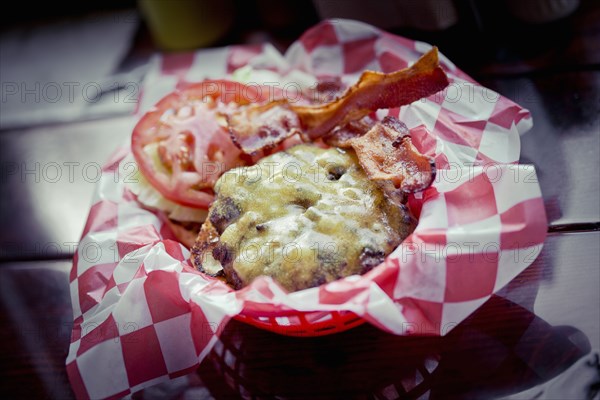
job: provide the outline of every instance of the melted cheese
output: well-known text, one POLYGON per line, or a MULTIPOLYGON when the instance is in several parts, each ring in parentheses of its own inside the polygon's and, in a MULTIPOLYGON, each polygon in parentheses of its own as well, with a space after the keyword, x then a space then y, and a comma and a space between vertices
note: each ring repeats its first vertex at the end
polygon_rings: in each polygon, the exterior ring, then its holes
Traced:
POLYGON ((301 145, 265 158, 254 166, 233 169, 222 176, 216 184, 217 201, 210 212, 216 212, 225 198, 231 199, 240 212, 233 222, 229 220, 219 239, 233 254, 232 268, 243 283, 247 284, 260 275, 270 275, 288 290, 296 290, 321 284, 354 274, 362 273, 373 267, 373 253, 379 259, 390 253, 414 228, 413 220, 404 207, 390 202, 378 187, 366 177, 353 152, 336 149, 324 149, 307 145, 301 145))

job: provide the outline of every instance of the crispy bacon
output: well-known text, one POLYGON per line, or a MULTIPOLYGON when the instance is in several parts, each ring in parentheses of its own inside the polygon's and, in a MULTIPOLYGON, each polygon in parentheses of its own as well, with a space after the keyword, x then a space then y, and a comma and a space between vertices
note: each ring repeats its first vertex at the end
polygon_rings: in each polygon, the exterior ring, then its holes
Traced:
POLYGON ((274 147, 278 144, 294 134, 300 132, 300 122, 296 113, 291 109, 289 104, 284 100, 277 100, 266 104, 243 107, 239 111, 226 116, 230 134, 233 141, 245 154, 255 154, 261 150, 267 150, 274 147))
POLYGON ((424 190, 433 182, 435 175, 435 164, 432 159, 420 153, 412 144, 408 129, 405 124, 393 117, 387 116, 382 122, 378 123, 364 135, 350 140, 350 144, 357 154, 359 162, 372 181, 392 182, 395 187, 405 192, 414 192, 424 190))
POLYGON ((351 121, 344 125, 340 126, 336 126, 333 130, 323 137, 324 142, 330 146, 343 148, 347 148, 351 147, 350 143, 350 139, 362 136, 374 126, 378 122, 369 116, 366 116, 359 120, 351 121))
POLYGON ((328 104, 303 106, 290 104, 283 99, 260 105, 250 105, 229 116, 228 121, 231 136, 236 144, 247 154, 252 154, 264 148, 270 148, 297 132, 302 131, 304 136, 311 140, 322 137, 338 126, 342 127, 353 121, 359 120, 375 110, 402 106, 433 94, 445 88, 448 84, 447 76, 439 65, 437 48, 433 47, 429 52, 424 55, 411 67, 388 74, 365 70, 357 83, 348 89, 343 96, 328 104))
POLYGON ((305 96, 311 104, 318 105, 334 101, 344 93, 347 87, 342 81, 340 77, 327 77, 319 80, 316 84, 314 88, 307 89, 304 93, 305 96))
POLYGON ((336 126, 344 125, 350 121, 359 119, 376 110, 403 106, 433 94, 445 88, 449 83, 446 75, 439 65, 437 48, 433 47, 429 52, 424 55, 411 67, 388 74, 371 71, 364 71, 358 82, 349 89, 342 97, 335 101, 321 106, 296 106, 292 108, 298 115, 306 134, 311 138, 320 137, 331 130, 336 126))

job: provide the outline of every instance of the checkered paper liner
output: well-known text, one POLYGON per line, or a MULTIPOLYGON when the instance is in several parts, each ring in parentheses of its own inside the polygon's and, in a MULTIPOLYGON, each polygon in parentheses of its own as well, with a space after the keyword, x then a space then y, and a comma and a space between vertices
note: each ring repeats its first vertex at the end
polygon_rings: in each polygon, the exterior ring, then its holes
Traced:
MULTIPOLYGON (((394 334, 444 335, 534 261, 545 239, 547 222, 534 167, 517 164, 520 150, 519 136, 533 125, 528 111, 490 90, 483 88, 441 55, 442 64, 452 83, 444 92, 405 107, 377 112, 379 117, 389 114, 399 117, 411 130, 415 146, 435 159, 439 173, 432 187, 410 198, 409 207, 420 220, 416 229, 380 266, 362 276, 353 276, 314 288, 286 294, 271 278, 262 277, 238 292, 219 281, 202 275, 191 267, 188 250, 174 239, 161 217, 141 207, 127 187, 129 148, 118 150, 104 167, 69 278, 75 320, 66 365, 71 384, 78 398, 119 398, 159 382, 193 372, 214 345, 224 325, 233 317, 283 334, 310 335, 337 332, 365 321, 394 334), (315 327, 334 327, 320 333, 315 327)), ((350 20, 326 21, 310 29, 281 56, 271 45, 226 47, 181 54, 157 56, 146 79, 139 111, 141 113, 181 83, 228 76, 244 64, 284 75, 299 70, 316 77, 337 76, 352 84, 364 69, 391 71, 406 67, 431 47, 427 44, 388 34, 368 25, 350 20)))

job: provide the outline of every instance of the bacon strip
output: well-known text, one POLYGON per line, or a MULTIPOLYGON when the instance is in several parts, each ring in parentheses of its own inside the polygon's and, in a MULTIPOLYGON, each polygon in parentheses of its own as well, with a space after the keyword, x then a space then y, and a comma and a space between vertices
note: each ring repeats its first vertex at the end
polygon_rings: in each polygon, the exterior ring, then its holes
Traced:
POLYGON ((349 148, 351 139, 362 136, 372 128, 376 123, 378 122, 369 116, 366 116, 359 120, 351 121, 344 125, 339 125, 323 137, 323 141, 330 146, 344 148, 349 148))
POLYGON ((433 94, 445 88, 449 83, 446 75, 439 65, 437 48, 433 47, 429 52, 424 55, 411 67, 388 74, 366 70, 356 84, 349 88, 341 98, 327 104, 303 106, 289 104, 284 100, 275 101, 262 105, 252 105, 244 108, 228 117, 230 132, 234 142, 247 154, 255 153, 264 148, 271 148, 288 137, 299 131, 312 140, 323 136, 338 126, 343 126, 352 121, 359 120, 370 113, 379 109, 399 107, 433 94))
POLYGON ((277 100, 266 104, 244 107, 232 114, 226 116, 230 134, 233 141, 244 153, 252 155, 257 153, 263 149, 267 150, 274 147, 278 144, 294 134, 300 132, 300 122, 297 115, 285 100, 277 100))
POLYGON ((433 47, 429 52, 425 54, 410 67, 388 74, 371 71, 364 71, 358 82, 347 91, 344 96, 334 102, 319 106, 296 106, 292 108, 298 115, 306 134, 312 139, 322 136, 337 126, 344 125, 350 121, 359 119, 376 110, 403 106, 438 92, 446 87, 449 83, 445 72, 439 67, 439 63, 437 47, 433 47))
POLYGON ((349 143, 356 152, 359 162, 369 178, 374 181, 379 181, 383 184, 391 181, 395 187, 405 192, 414 192, 424 190, 433 182, 435 175, 435 163, 432 159, 420 153, 412 144, 408 129, 405 124, 393 117, 388 116, 382 121, 373 126, 367 133, 360 137, 350 139, 349 143))

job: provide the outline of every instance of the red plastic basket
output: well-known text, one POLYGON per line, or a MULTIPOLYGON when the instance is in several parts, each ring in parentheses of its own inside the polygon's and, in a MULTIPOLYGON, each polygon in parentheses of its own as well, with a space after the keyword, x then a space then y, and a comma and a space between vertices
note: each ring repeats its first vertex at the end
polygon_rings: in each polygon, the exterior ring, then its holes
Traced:
POLYGON ((261 329, 284 335, 299 337, 311 337, 327 335, 342 332, 367 322, 350 311, 336 312, 301 312, 293 311, 270 314, 246 308, 242 312, 233 318, 261 329))

